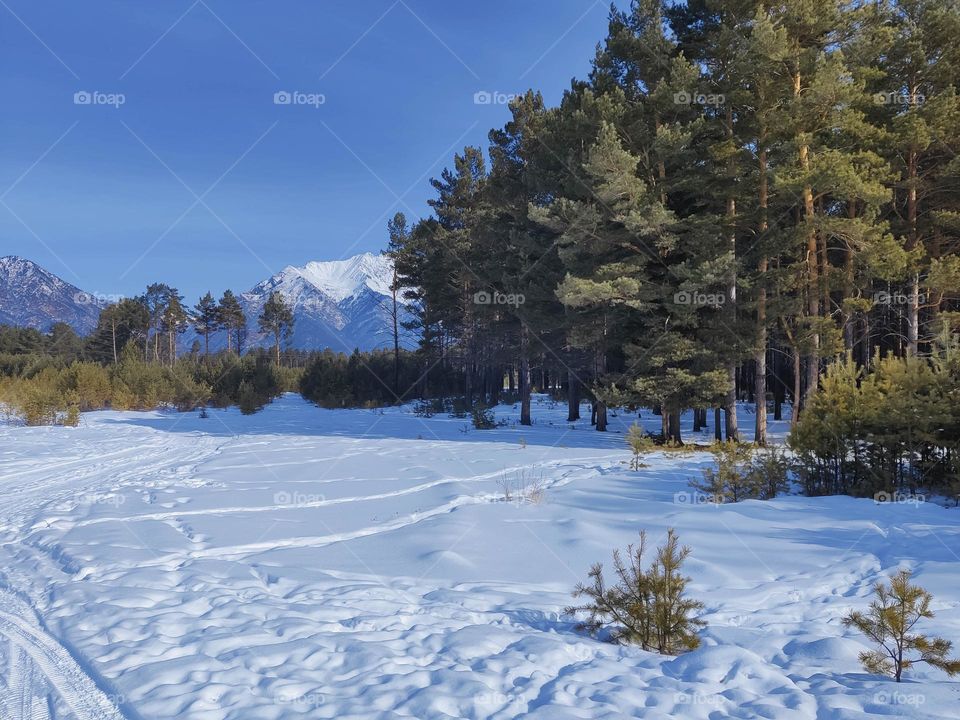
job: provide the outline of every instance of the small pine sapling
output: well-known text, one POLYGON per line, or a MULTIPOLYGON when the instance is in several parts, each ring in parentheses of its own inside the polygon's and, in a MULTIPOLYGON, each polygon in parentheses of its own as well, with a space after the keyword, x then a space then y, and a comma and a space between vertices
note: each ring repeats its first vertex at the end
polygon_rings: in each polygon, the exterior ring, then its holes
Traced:
POLYGON ((633 456, 630 463, 630 468, 635 471, 645 466, 642 462, 642 455, 654 449, 654 442, 635 421, 626 432, 626 441, 632 452, 633 456))
POLYGON ((590 584, 578 584, 574 592, 574 598, 588 598, 585 604, 565 608, 565 614, 572 615, 582 612, 587 614, 586 619, 577 625, 578 629, 594 634, 605 631, 610 642, 638 645, 645 650, 666 654, 676 654, 694 649, 700 644, 697 632, 707 624, 692 615, 704 608, 702 603, 684 596, 689 579, 681 574, 680 567, 691 551, 688 547, 681 547, 675 534, 671 528, 666 544, 657 549, 655 559, 648 569, 643 568, 647 534, 641 530, 639 545, 628 545, 625 562, 618 549, 614 551, 613 560, 617 580, 615 585, 607 586, 601 563, 594 564, 589 573, 590 584))
POLYGON ((922 587, 910 584, 911 571, 902 569, 891 580, 889 585, 877 583, 874 588, 875 598, 867 612, 853 611, 843 621, 844 627, 855 627, 877 645, 875 649, 861 653, 859 659, 867 672, 891 676, 900 683, 903 671, 920 662, 939 668, 951 676, 960 674, 960 660, 948 659, 953 644, 949 640, 914 633, 914 628, 920 620, 933 618, 934 614, 930 609, 932 595, 922 587))

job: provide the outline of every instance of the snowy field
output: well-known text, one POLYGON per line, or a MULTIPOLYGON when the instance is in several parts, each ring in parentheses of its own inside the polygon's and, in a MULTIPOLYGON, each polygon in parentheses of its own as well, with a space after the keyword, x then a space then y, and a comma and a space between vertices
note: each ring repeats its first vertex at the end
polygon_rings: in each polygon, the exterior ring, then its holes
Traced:
MULTIPOLYGON (((868 605, 872 584, 903 564, 917 570, 916 580, 935 594, 936 631, 960 645, 960 512, 929 503, 878 505, 868 499, 791 497, 721 506, 690 502, 687 485, 711 460, 706 453, 651 455, 640 472, 630 472, 622 433, 633 417, 613 417, 607 435, 565 422, 565 408, 537 398, 534 427, 474 431, 464 419, 415 417, 409 409, 326 411, 287 395, 253 417, 219 409, 203 420, 197 414, 104 412, 85 414, 80 428, 0 428, 0 719, 99 719, 444 718, 795 718, 960 718, 960 683, 921 665, 900 685, 864 674, 856 659, 863 639, 840 625, 844 613, 868 605), (581 636, 560 612, 592 563, 635 540, 641 527, 657 542, 671 526, 691 548, 691 595, 706 603, 703 647, 682 657, 663 657, 581 636), (504 501, 503 482, 543 485, 540 503, 504 501)), ((516 409, 500 407, 497 418, 516 421, 516 409)), ((644 412, 644 424, 658 430, 659 419, 644 412)))

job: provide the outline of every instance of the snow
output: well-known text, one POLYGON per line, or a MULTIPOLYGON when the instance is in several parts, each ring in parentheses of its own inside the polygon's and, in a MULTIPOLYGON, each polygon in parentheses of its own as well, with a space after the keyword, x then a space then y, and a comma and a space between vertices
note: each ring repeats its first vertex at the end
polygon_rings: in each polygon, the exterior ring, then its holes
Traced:
POLYGON ((312 261, 302 268, 288 268, 300 275, 338 303, 348 298, 357 296, 365 286, 379 295, 389 295, 393 272, 391 260, 387 256, 364 253, 343 260, 333 261, 312 261))
MULTIPOLYGON (((712 460, 706 452, 651 454, 640 472, 629 471, 623 435, 633 416, 613 416, 607 435, 565 420, 565 408, 537 397, 534 427, 517 426, 517 408, 496 408, 507 427, 475 432, 464 419, 415 417, 408 406, 380 411, 319 409, 290 394, 252 417, 221 409, 202 420, 197 414, 105 412, 85 414, 80 428, 0 428, 0 717, 248 719, 253 718, 783 718, 958 717, 959 683, 921 664, 900 684, 866 674, 856 661, 864 640, 839 622, 844 613, 868 605, 872 584, 904 565, 935 595, 936 632, 960 643, 959 511, 928 503, 878 505, 869 499, 792 497, 719 506, 690 501, 687 484, 712 460), (691 594, 706 603, 702 648, 674 659, 580 635, 560 612, 591 564, 634 541, 641 527, 657 542, 671 526, 690 547, 691 594), (502 483, 543 478, 544 496, 540 503, 503 501, 502 483)), ((660 420, 644 411, 643 423, 656 430, 660 420)))

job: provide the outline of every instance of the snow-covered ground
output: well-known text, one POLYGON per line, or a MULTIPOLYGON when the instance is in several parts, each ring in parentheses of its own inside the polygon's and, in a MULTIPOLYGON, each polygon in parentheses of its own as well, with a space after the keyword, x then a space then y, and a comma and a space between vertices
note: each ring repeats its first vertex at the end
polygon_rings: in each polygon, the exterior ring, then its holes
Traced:
MULTIPOLYGON (((254 416, 219 410, 202 420, 197 414, 100 412, 84 415, 81 428, 0 428, 0 718, 249 720, 275 718, 769 718, 960 717, 960 683, 921 665, 900 685, 864 674, 856 659, 863 640, 839 622, 850 609, 867 606, 872 585, 903 563, 936 597, 937 620, 929 626, 960 645, 960 511, 923 503, 878 505, 867 499, 794 497, 721 506, 692 502, 686 483, 711 462, 707 453, 651 455, 640 472, 630 472, 622 433, 633 417, 613 417, 607 435, 565 422, 565 409, 538 398, 535 426, 475 431, 463 419, 415 417, 409 409, 325 411, 288 395, 254 416), (641 527, 658 541, 671 526, 691 548, 691 594, 707 603, 702 648, 676 659, 607 644, 578 634, 560 611, 591 564, 634 541, 641 527), (543 485, 540 503, 503 501, 503 483, 543 485)), ((497 419, 516 420, 516 409, 500 407, 497 419)), ((657 430, 660 420, 645 413, 644 424, 657 430)))

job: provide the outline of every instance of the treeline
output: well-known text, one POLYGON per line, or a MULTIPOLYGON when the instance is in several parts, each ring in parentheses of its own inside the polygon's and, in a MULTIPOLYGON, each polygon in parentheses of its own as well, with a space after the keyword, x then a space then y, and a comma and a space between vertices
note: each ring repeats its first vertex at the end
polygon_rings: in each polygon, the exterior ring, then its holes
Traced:
POLYGON ((489 134, 489 148, 467 147, 435 181, 431 215, 411 223, 400 213, 388 223, 389 249, 397 270, 393 289, 412 309, 405 326, 419 335, 419 396, 449 392, 486 402, 515 376, 521 396, 521 423, 530 424, 531 372, 542 367, 570 393, 570 420, 577 419, 581 392, 593 402, 596 428, 604 431, 608 404, 648 405, 662 415, 663 438, 681 443, 680 414, 691 408, 698 427, 712 408, 728 439, 741 439, 737 400, 755 403, 753 440, 766 443, 768 404, 792 403, 793 421, 811 407, 826 369, 845 355, 867 372, 883 357, 930 357, 935 338, 955 330, 960 273, 959 105, 956 90, 960 68, 960 7, 955 0, 847 3, 836 0, 782 3, 689 0, 682 4, 634 0, 626 11, 614 9, 587 79, 574 81, 558 107, 546 107, 539 92, 529 91, 510 103, 511 120, 489 134))

